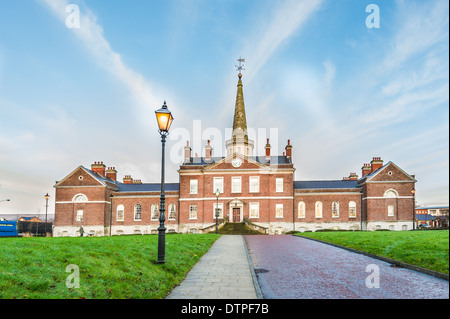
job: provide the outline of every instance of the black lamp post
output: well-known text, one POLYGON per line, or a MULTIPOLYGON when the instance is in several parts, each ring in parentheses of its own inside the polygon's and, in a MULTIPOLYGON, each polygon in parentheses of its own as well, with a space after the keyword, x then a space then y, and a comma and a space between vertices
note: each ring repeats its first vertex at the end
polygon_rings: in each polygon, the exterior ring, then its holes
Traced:
POLYGON ((157 262, 158 264, 165 263, 165 233, 166 229, 164 225, 165 219, 165 187, 164 183, 165 175, 165 147, 166 137, 169 133, 169 131, 173 118, 171 112, 167 108, 166 101, 164 101, 162 108, 156 111, 155 111, 162 143, 162 155, 161 178, 161 186, 160 209, 160 214, 159 219, 160 225, 158 228, 158 257, 157 262))
POLYGON ((415 189, 412 189, 411 192, 413 196, 413 230, 415 230, 415 223, 416 225, 415 216, 415 189))
POLYGON ((50 197, 48 193, 45 195, 46 203, 46 208, 45 223, 45 234, 47 234, 47 219, 48 205, 48 201, 50 197))
POLYGON ((220 193, 218 188, 215 193, 216 197, 216 208, 215 212, 216 224, 216 234, 218 234, 218 223, 219 211, 218 200, 220 193))

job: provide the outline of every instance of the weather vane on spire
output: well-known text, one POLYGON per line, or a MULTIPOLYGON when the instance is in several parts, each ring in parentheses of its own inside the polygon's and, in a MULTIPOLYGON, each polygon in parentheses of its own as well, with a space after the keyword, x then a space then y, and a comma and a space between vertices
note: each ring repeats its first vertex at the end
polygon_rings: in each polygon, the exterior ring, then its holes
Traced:
POLYGON ((236 65, 237 71, 239 71, 239 75, 241 75, 241 71, 246 69, 243 68, 243 64, 241 63, 245 62, 245 59, 243 59, 240 57, 237 61, 239 62, 239 66, 236 65))

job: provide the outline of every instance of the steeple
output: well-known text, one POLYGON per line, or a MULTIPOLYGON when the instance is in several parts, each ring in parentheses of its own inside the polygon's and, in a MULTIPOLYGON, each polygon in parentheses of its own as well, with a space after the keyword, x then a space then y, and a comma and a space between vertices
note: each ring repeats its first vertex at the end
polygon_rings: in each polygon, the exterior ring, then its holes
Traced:
POLYGON ((245 59, 239 58, 239 66, 236 66, 239 72, 238 79, 236 99, 233 123, 233 127, 232 138, 226 142, 227 154, 229 156, 236 153, 246 156, 252 156, 254 143, 248 140, 247 124, 246 117, 244 99, 242 79, 242 75, 241 71, 243 70, 242 62, 245 62, 245 59))
POLYGON ((243 74, 239 73, 239 78, 237 87, 237 91, 235 109, 233 125, 233 136, 235 135, 237 130, 239 130, 246 133, 245 134, 246 136, 247 132, 247 126, 245 110, 244 98, 243 94, 242 75, 243 74))

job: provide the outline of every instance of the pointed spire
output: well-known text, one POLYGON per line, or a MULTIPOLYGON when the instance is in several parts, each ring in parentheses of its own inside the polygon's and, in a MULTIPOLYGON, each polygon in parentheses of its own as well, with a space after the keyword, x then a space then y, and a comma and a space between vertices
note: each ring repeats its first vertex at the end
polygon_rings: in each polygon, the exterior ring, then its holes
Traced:
POLYGON ((247 126, 245 110, 244 98, 243 91, 243 87, 241 77, 242 79, 242 75, 243 74, 239 73, 239 78, 237 87, 237 91, 235 109, 233 125, 233 137, 242 132, 245 137, 247 137, 247 126))

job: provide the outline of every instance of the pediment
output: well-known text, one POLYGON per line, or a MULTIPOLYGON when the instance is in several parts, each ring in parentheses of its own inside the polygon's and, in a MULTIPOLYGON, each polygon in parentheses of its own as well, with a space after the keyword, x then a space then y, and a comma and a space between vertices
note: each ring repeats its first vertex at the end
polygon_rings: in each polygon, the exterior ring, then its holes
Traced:
POLYGON ((225 170, 270 170, 267 166, 247 157, 239 155, 230 156, 226 157, 215 163, 205 167, 204 171, 225 170))
POLYGON ((403 182, 416 182, 416 179, 407 173, 399 167, 393 162, 390 162, 386 165, 367 180, 366 182, 403 182))
POLYGON ((93 186, 107 186, 93 176, 91 172, 90 172, 82 166, 79 166, 73 171, 63 179, 56 184, 55 187, 68 187, 73 186, 71 187, 93 186))

